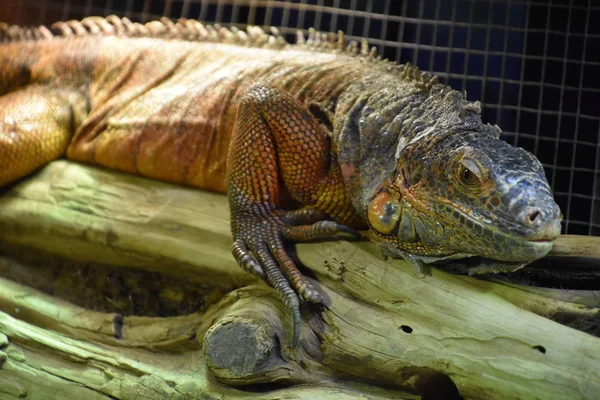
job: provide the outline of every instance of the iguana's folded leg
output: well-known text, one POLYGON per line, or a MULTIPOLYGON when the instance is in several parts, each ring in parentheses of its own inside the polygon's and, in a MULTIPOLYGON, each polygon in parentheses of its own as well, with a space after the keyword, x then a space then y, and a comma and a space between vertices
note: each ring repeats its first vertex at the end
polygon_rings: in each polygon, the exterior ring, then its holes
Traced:
POLYGON ((20 90, 6 94, 0 97, 0 186, 10 183, 34 171, 47 163, 64 155, 77 123, 72 106, 73 94, 63 92, 40 86, 31 86, 20 90))
POLYGON ((260 84, 251 87, 240 101, 227 162, 228 191, 234 240, 233 253, 239 264, 246 270, 266 280, 277 289, 286 305, 294 312, 294 332, 293 345, 297 342, 300 323, 298 292, 306 301, 320 303, 322 297, 312 284, 298 269, 284 249, 284 239, 296 241, 309 240, 333 235, 340 232, 356 233, 353 229, 332 221, 323 221, 336 216, 331 214, 347 212, 351 205, 345 197, 341 175, 332 170, 329 140, 317 121, 303 105, 281 91, 260 84), (282 195, 284 191, 301 204, 310 208, 287 212, 282 210, 282 195))

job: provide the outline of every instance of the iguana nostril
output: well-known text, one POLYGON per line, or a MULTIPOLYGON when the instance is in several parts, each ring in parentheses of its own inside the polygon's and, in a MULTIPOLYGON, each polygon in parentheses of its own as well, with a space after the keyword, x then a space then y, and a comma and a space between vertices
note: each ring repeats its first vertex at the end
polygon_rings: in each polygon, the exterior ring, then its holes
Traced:
POLYGON ((545 219, 541 209, 538 207, 533 207, 525 207, 518 212, 518 217, 522 223, 528 226, 532 227, 536 227, 544 223, 545 219))
POLYGON ((534 223, 537 217, 539 216, 540 212, 539 210, 535 210, 528 215, 529 222, 534 223))

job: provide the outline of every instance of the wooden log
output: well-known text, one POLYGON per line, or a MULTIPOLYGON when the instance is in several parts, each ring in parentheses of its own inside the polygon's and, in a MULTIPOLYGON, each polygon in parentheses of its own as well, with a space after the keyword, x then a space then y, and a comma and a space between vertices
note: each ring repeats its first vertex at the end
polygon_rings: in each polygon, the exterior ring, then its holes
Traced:
POLYGON ((293 398, 300 399, 365 399, 363 392, 375 399, 405 398, 416 399, 420 397, 373 386, 330 382, 326 385, 315 379, 310 379, 311 386, 280 388, 270 393, 259 393, 237 390, 217 382, 204 359, 201 340, 193 340, 204 337, 213 319, 234 307, 252 307, 256 299, 266 298, 272 300, 276 307, 281 307, 272 290, 261 284, 234 291, 209 308, 205 313, 166 318, 123 317, 120 324, 121 335, 116 335, 113 315, 94 312, 5 279, 0 279, 1 296, 0 311, 0 398, 63 399, 201 399, 223 396, 229 399, 293 398))
MULTIPOLYGON (((99 271, 110 267, 125 274, 159 274, 183 282, 214 288, 221 300, 214 298, 198 313, 163 318, 125 315, 120 311, 86 309, 84 300, 77 306, 6 279, 0 280, 0 332, 6 337, 0 379, 11 380, 10 393, 41 393, 49 387, 64 388, 65 398, 86 398, 78 390, 116 398, 182 398, 199 398, 208 394, 226 394, 232 398, 286 397, 305 398, 453 398, 480 399, 501 398, 594 399, 600 391, 600 338, 548 319, 565 312, 576 320, 598 321, 600 303, 597 291, 540 289, 455 275, 433 267, 431 275, 419 278, 411 266, 400 260, 383 260, 373 243, 338 241, 296 245, 297 259, 314 273, 327 304, 321 309, 304 305, 300 347, 290 349, 291 320, 273 290, 244 274, 231 258, 227 206, 223 196, 59 160, 0 195, 0 246, 6 258, 4 271, 18 271, 31 252, 39 252, 46 261, 55 256, 70 267, 89 263, 99 271), (278 383, 277 391, 259 394, 249 391, 253 384, 278 383), (38 371, 44 371, 45 379, 29 379, 38 371), (236 347, 235 337, 244 337, 236 347)), ((184 299, 190 294, 174 283, 167 285, 173 299, 184 299)), ((26 261, 41 269, 56 269, 56 263, 26 261)), ((41 289, 59 294, 49 277, 41 289)))

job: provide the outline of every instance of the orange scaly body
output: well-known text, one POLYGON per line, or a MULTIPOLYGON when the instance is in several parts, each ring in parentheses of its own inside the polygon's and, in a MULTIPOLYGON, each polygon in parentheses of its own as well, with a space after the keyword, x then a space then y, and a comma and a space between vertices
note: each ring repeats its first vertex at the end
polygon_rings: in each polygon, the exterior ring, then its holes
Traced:
POLYGON ((273 284, 295 316, 293 343, 298 341, 300 324, 299 299, 319 303, 322 297, 310 281, 301 274, 285 250, 284 242, 324 238, 343 232, 358 236, 356 229, 366 229, 388 254, 404 257, 417 266, 442 259, 477 256, 507 264, 510 271, 546 254, 560 231, 560 211, 553 200, 540 163, 532 155, 498 140, 500 129, 481 123, 479 103, 468 103, 462 95, 414 67, 376 59, 374 49, 352 43, 346 48, 344 37, 312 32, 307 43, 300 34, 298 45, 289 45, 275 30, 271 36, 252 26, 246 32, 204 26, 196 21, 155 21, 142 25, 112 16, 57 23, 51 29, 0 26, 0 186, 13 182, 61 156, 148 177, 227 193, 231 210, 234 257, 245 270, 273 284))

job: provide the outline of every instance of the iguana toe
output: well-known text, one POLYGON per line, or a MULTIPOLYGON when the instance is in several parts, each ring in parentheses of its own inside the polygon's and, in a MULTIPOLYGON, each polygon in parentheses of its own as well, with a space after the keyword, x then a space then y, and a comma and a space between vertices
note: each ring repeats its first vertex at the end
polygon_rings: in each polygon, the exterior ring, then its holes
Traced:
POLYGON ((311 225, 291 226, 287 226, 282 229, 282 232, 285 238, 292 241, 298 242, 329 238, 340 233, 346 233, 356 238, 360 238, 361 237, 359 232, 353 228, 331 221, 319 221, 311 225))
POLYGON ((263 269, 253 256, 249 252, 246 246, 242 240, 236 240, 232 246, 232 253, 237 263, 246 271, 266 281, 266 276, 263 269))

